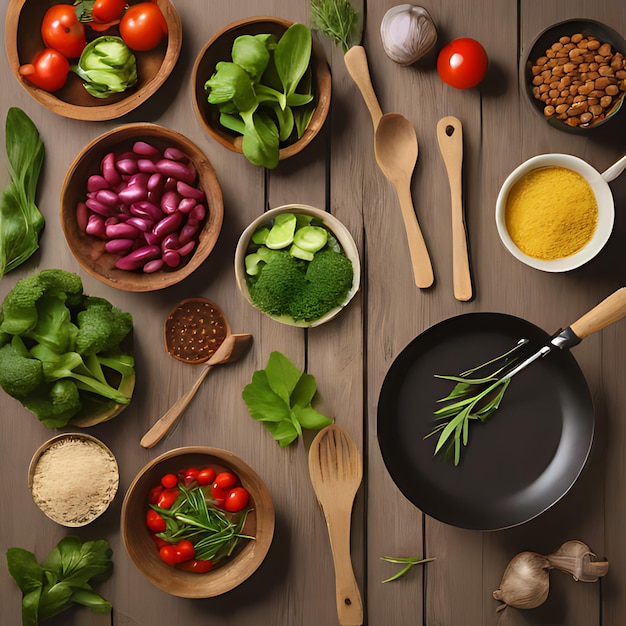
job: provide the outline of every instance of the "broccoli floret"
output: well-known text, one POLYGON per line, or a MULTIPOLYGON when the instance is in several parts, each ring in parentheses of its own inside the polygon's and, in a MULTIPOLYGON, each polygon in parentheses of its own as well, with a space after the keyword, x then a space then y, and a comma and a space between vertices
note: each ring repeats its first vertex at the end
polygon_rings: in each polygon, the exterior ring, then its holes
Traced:
POLYGON ((18 281, 5 298, 2 307, 3 320, 0 326, 1 331, 14 335, 22 335, 34 330, 37 325, 39 314, 37 303, 44 295, 51 296, 57 296, 70 305, 74 305, 82 295, 83 286, 79 276, 70 272, 58 269, 49 269, 18 281))
POLYGON ((305 277, 306 281, 305 288, 298 293, 291 304, 289 312, 292 318, 297 321, 318 319, 340 304, 344 301, 353 283, 354 273, 352 262, 343 254, 327 248, 315 254, 308 266, 305 277))
POLYGON ((106 351, 116 349, 123 340, 133 328, 133 321, 131 315, 115 307, 105 299, 91 296, 84 299, 83 308, 76 316, 78 328, 75 345, 78 353, 84 356, 94 355, 106 351))
POLYGON ((14 336, 11 341, 0 348, 0 386, 11 396, 21 400, 36 390, 42 383, 44 379, 42 366, 41 362, 31 357, 23 342, 19 336, 14 336))
POLYGON ((79 390, 75 382, 69 379, 62 379, 44 386, 36 393, 31 395, 23 401, 24 406, 36 414, 39 420, 48 428, 60 428, 67 425, 73 416, 79 413, 82 407, 79 390))
POLYGON ((305 287, 305 262, 291 256, 287 250, 275 250, 268 257, 267 262, 258 275, 257 279, 249 285, 249 292, 252 302, 261 310, 272 315, 284 315, 289 314, 290 307, 293 300, 305 287))

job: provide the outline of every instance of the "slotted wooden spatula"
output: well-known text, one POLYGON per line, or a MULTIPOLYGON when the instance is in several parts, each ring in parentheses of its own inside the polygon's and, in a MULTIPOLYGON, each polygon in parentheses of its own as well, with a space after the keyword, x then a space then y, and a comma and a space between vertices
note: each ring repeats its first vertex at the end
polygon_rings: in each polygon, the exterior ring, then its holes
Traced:
POLYGON ((318 433, 311 444, 308 458, 311 481, 318 500, 323 510, 329 535, 335 571, 336 601, 338 617, 340 626, 361 626, 363 622, 363 610, 360 592, 355 578, 351 560, 350 543, 351 516, 354 499, 362 479, 362 460, 355 443, 345 429, 335 424, 331 424, 318 433))

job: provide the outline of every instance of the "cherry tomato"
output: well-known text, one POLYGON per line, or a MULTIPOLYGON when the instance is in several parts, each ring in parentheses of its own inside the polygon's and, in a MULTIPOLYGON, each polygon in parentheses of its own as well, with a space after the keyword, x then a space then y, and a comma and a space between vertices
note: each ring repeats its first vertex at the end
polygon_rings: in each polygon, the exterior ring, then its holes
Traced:
POLYGON ((195 555, 195 549, 193 544, 188 539, 183 539, 176 544, 177 556, 177 561, 179 563, 191 560, 195 555))
POLYGON ((46 48, 36 54, 31 63, 20 66, 19 70, 19 74, 38 87, 46 91, 51 92, 57 91, 65 85, 70 68, 70 64, 66 57, 59 52, 50 48, 46 48))
POLYGON ((71 4, 57 4, 50 7, 44 15, 41 26, 41 35, 46 46, 56 50, 68 58, 75 58, 79 57, 86 44, 84 25, 78 21, 75 9, 71 4))
POLYGON ((471 38, 464 37, 453 40, 440 51, 437 61, 437 70, 442 81, 458 89, 466 89, 476 86, 485 76, 488 64, 488 56, 482 45, 477 41, 471 38))
POLYGON ((237 484, 238 480, 237 476, 230 472, 220 472, 215 478, 214 483, 218 486, 223 489, 229 489, 233 487, 237 484))
POLYGON ((200 471, 195 468, 188 468, 183 474, 182 479, 186 487, 190 485, 197 480, 200 471))
POLYGON ((148 500, 150 504, 157 504, 160 495, 163 491, 163 489, 164 489, 162 485, 157 485, 151 489, 149 493, 148 500))
POLYGON ((156 533, 165 531, 166 527, 166 523, 162 516, 156 511, 152 509, 148 509, 146 516, 146 525, 152 532, 156 533))
POLYGON ((197 479, 198 485, 202 486, 211 484, 215 480, 216 474, 213 468, 208 467, 203 469, 199 471, 197 475, 197 479))
POLYGON ((168 509, 172 506, 179 494, 179 490, 176 488, 172 488, 170 489, 165 489, 160 493, 157 501, 157 505, 161 508, 168 509))
POLYGON ((179 568, 187 571, 199 573, 204 573, 210 571, 213 567, 212 561, 208 560, 200 560, 192 559, 192 560, 181 563, 176 566, 179 568))
POLYGON ((164 546, 159 549, 159 555, 162 561, 170 565, 174 565, 178 562, 177 551, 177 546, 169 544, 164 546))
POLYGON ((167 23, 158 5, 154 2, 141 2, 128 8, 121 20, 119 26, 120 35, 126 44, 132 49, 138 51, 146 51, 155 48, 168 33, 167 23))
POLYGON ((241 487, 235 487, 229 491, 225 499, 223 507, 230 512, 237 512, 242 510, 247 506, 249 499, 249 494, 245 488, 241 487))
POLYGON ((164 474, 161 479, 161 483, 165 489, 170 489, 176 487, 178 483, 178 479, 176 475, 172 473, 164 474))
POLYGON ((156 545, 159 550, 163 547, 170 544, 156 534, 151 534, 152 538, 156 545))
POLYGON ((95 0, 92 10, 92 17, 95 22, 104 23, 113 22, 121 17, 126 5, 125 0, 95 0))
POLYGON ((213 483, 211 490, 211 497, 215 502, 218 507, 223 505, 228 494, 229 489, 220 487, 217 483, 213 483))

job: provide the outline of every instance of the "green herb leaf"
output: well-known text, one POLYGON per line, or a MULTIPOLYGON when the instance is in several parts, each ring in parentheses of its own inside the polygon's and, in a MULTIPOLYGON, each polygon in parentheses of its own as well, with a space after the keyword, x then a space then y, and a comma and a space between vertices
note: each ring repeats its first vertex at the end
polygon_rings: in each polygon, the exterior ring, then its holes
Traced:
POLYGON ((253 373, 252 382, 245 387, 242 394, 244 400, 248 406, 249 412, 254 419, 264 422, 281 422, 289 419, 289 405, 277 394, 270 387, 266 370, 259 370, 253 373))
POLYGON ((403 576, 417 564, 423 564, 434 561, 435 558, 405 557, 392 557, 384 556, 379 559, 394 564, 403 564, 404 566, 394 575, 382 581, 383 584, 397 580, 403 576))
POLYGON ((343 49, 344 53, 349 49, 353 39, 353 34, 358 22, 359 17, 354 9, 348 0, 311 0, 311 10, 312 22, 315 28, 319 29, 322 33, 328 36, 338 45, 343 49))
POLYGON ((273 351, 270 355, 265 370, 268 382, 271 388, 276 394, 280 396, 285 403, 291 406, 291 396, 297 385, 303 373, 284 355, 277 351, 273 351))
POLYGON ((309 67, 312 47, 312 38, 310 29, 303 24, 295 23, 290 26, 281 37, 276 46, 274 53, 274 62, 283 87, 285 96, 288 97, 294 93, 300 81, 309 67))

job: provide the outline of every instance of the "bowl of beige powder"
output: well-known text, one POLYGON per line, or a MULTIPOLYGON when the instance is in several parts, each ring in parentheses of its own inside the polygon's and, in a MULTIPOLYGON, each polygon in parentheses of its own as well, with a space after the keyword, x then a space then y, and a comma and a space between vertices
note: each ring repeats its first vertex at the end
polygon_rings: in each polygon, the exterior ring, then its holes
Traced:
POLYGON ((80 527, 89 524, 105 512, 116 495, 119 484, 119 474, 117 462, 111 450, 104 444, 93 436, 77 433, 65 433, 56 436, 45 442, 34 454, 29 467, 28 482, 34 502, 49 519, 65 527, 80 527))

